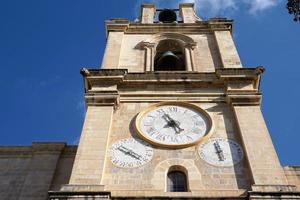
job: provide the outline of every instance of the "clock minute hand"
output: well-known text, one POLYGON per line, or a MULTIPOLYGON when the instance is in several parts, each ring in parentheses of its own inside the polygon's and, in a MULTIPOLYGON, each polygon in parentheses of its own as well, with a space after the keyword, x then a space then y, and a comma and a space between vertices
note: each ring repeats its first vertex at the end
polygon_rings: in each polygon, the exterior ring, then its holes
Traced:
POLYGON ((119 146, 121 147, 118 147, 118 149, 127 155, 128 155, 137 159, 140 159, 142 157, 133 151, 123 146, 119 146))
POLYGON ((172 127, 173 126, 172 121, 171 121, 169 116, 167 114, 163 114, 165 115, 162 115, 162 118, 168 123, 163 127, 165 128, 172 127))
POLYGON ((142 156, 141 156, 133 151, 131 150, 129 150, 129 154, 137 159, 139 159, 140 160, 142 156))
POLYGON ((167 114, 164 115, 168 118, 168 119, 170 123, 170 124, 174 129, 177 134, 183 131, 183 130, 185 130, 180 127, 180 123, 172 118, 167 114))
POLYGON ((163 116, 162 114, 162 118, 168 123, 163 127, 166 128, 172 127, 177 134, 177 130, 175 126, 175 122, 168 114, 164 114, 163 116))

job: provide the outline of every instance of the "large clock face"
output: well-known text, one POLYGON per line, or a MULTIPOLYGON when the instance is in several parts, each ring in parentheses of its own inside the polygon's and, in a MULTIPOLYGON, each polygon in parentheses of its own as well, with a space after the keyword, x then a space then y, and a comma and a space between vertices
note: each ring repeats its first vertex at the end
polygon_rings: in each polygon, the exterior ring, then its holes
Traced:
POLYGON ((111 146, 110 151, 110 158, 112 163, 119 167, 128 168, 138 167, 148 162, 152 159, 153 154, 153 150, 151 146, 148 144, 138 139, 130 138, 126 139, 123 139, 116 142, 111 146))
POLYGON ((212 165, 225 167, 226 166, 232 166, 237 163, 241 161, 243 158, 243 151, 240 145, 236 142, 235 141, 223 138, 213 138, 204 143, 200 145, 198 151, 199 155, 203 160, 212 165))
POLYGON ((137 118, 136 124, 138 132, 143 138, 152 143, 163 146, 170 147, 183 147, 188 146, 194 144, 198 142, 206 136, 207 136, 210 131, 212 126, 212 122, 210 118, 207 113, 198 107, 190 104, 184 103, 161 103, 150 107, 138 115, 137 118))

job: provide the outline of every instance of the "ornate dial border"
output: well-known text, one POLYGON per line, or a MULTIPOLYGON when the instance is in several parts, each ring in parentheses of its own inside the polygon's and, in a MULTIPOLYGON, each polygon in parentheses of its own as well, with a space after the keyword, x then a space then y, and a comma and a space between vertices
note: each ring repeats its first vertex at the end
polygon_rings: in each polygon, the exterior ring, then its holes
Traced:
POLYGON ((214 131, 214 124, 211 116, 204 110, 196 105, 184 102, 168 101, 170 102, 162 102, 154 104, 148 107, 139 113, 136 118, 135 123, 135 128, 138 135, 139 136, 144 140, 152 145, 161 147, 175 149, 189 147, 195 145, 196 145, 209 139, 209 138, 212 134, 214 131), (186 144, 162 144, 154 141, 149 137, 145 134, 143 132, 140 127, 140 123, 144 115, 153 110, 161 106, 167 106, 165 105, 175 106, 179 106, 189 108, 193 110, 197 111, 204 115, 207 120, 208 124, 207 124, 209 128, 207 130, 205 136, 202 137, 193 142, 186 144))

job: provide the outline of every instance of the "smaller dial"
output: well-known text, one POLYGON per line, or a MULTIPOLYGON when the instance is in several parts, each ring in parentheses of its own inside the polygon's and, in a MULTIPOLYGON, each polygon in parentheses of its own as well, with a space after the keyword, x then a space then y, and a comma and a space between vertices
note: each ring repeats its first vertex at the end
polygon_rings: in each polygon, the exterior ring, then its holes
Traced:
POLYGON ((142 141, 138 139, 131 138, 127 138, 129 139, 123 139, 116 142, 111 146, 110 151, 110 156, 111 162, 117 166, 125 168, 131 168, 138 167, 148 162, 152 159, 153 154, 153 150, 151 146, 143 141, 142 141))
POLYGON ((232 166, 237 163, 241 161, 243 158, 243 151, 241 146, 236 142, 235 141, 224 138, 213 138, 204 143, 200 145, 198 149, 198 153, 201 159, 212 165, 221 166, 232 166))

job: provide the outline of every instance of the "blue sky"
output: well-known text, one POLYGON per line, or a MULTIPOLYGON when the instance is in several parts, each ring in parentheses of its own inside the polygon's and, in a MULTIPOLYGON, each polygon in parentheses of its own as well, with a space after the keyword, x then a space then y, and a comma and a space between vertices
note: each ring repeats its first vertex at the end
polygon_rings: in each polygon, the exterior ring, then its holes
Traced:
MULTIPOLYGON (((0 132, 1 136, 0 145, 30 145, 32 141, 65 141, 72 145, 78 141, 84 117, 83 88, 83 82, 79 71, 83 66, 98 68, 101 63, 105 42, 104 20, 121 17, 133 20, 139 16, 139 3, 144 2, 154 2, 160 7, 177 7, 178 0, 135 1, 131 0, 47 0, 43 1, 35 0, 0 0, 0 65, 1 69, 0 88, 0 132)), ((299 92, 300 70, 299 60, 300 54, 300 23, 295 23, 287 12, 284 0, 200 0, 180 2, 195 2, 198 15, 205 19, 216 16, 224 16, 235 20, 233 36, 244 67, 265 66, 266 70, 262 78, 261 87, 263 94, 263 103, 262 107, 266 121, 278 154, 283 165, 300 165, 299 147, 300 135, 298 126, 300 113, 299 102, 300 96, 299 92)))

